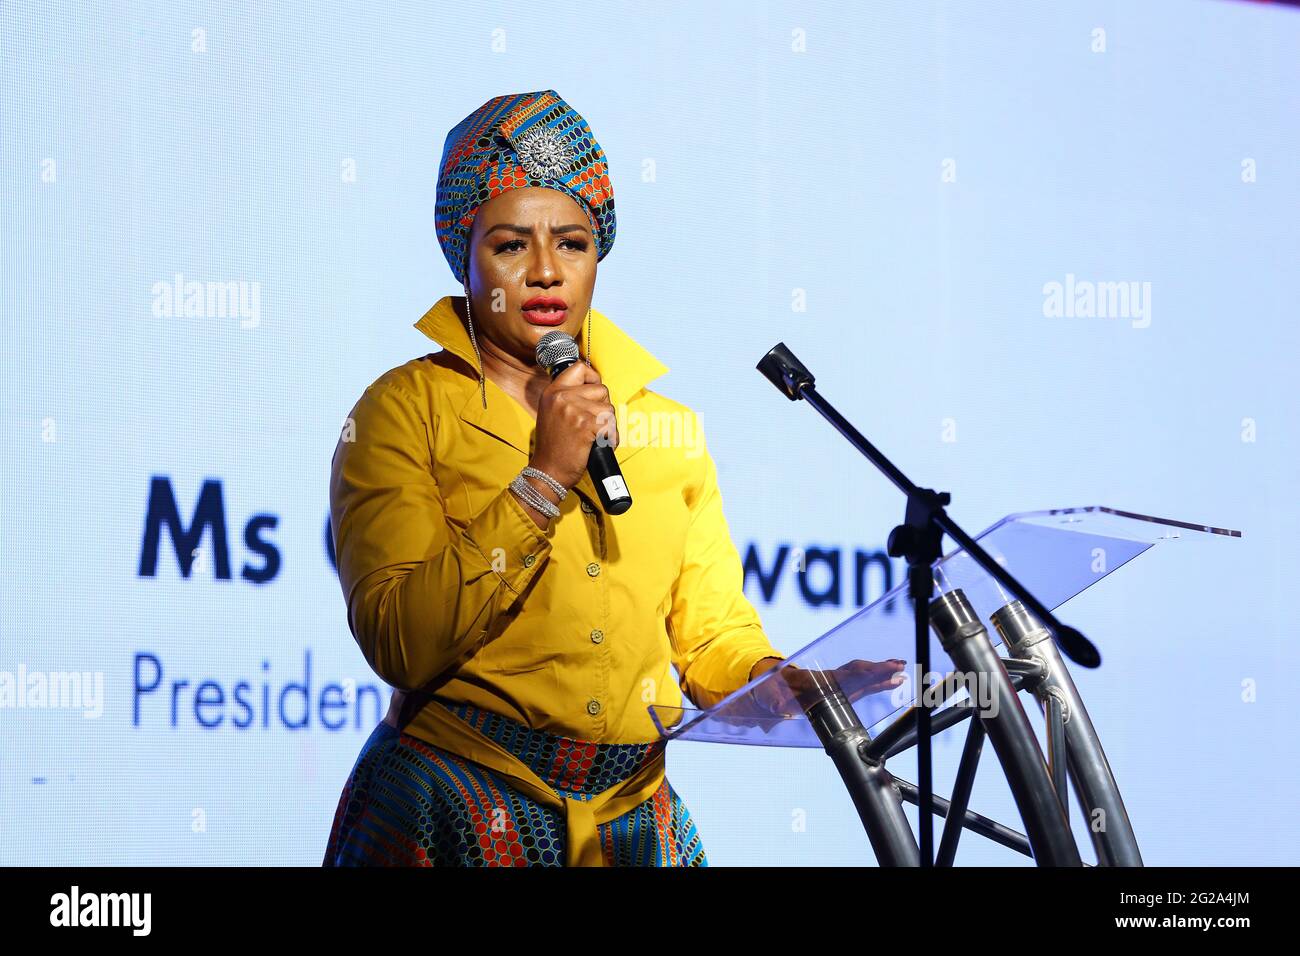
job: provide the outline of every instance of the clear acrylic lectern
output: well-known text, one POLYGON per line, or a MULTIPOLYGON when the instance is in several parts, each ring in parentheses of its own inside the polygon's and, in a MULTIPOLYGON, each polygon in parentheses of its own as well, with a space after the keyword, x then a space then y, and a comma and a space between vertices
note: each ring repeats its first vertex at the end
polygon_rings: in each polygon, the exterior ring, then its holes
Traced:
MULTIPOLYGON (((947 819, 937 862, 950 865, 963 826, 1050 865, 1080 865, 1065 808, 1067 780, 1089 819, 1105 819, 1105 827, 1089 831, 1101 865, 1141 866, 1141 858, 1111 771, 1079 695, 1049 632, 960 549, 943 557, 934 567, 936 599, 931 603, 931 672, 946 679, 925 690, 935 733, 970 719, 968 738, 951 800, 935 799, 935 812, 947 819), (984 736, 995 746, 1027 830, 1024 835, 965 808, 984 736), (1033 693, 1046 719, 1047 755, 1043 752, 1020 703, 1019 692, 1033 693)), ((655 705, 649 709, 664 738, 781 747, 822 747, 834 755, 881 865, 915 865, 917 846, 900 801, 915 802, 916 788, 886 771, 885 760, 916 743, 912 714, 922 687, 911 673, 916 650, 913 614, 905 582, 788 658, 786 662, 707 710, 655 705), (854 736, 854 760, 842 757, 844 735, 854 736)), ((1052 611, 1161 541, 1189 535, 1241 537, 1238 531, 1096 507, 1082 507, 1009 515, 975 537, 978 543, 1052 611)))

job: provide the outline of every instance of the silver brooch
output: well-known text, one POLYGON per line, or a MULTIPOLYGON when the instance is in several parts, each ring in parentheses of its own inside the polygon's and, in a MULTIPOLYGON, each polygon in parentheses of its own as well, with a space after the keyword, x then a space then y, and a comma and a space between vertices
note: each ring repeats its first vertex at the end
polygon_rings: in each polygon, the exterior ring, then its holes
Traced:
POLYGON ((521 163, 529 174, 537 178, 550 179, 559 178, 573 167, 576 157, 576 151, 573 145, 565 141, 550 127, 538 126, 513 142, 521 163))

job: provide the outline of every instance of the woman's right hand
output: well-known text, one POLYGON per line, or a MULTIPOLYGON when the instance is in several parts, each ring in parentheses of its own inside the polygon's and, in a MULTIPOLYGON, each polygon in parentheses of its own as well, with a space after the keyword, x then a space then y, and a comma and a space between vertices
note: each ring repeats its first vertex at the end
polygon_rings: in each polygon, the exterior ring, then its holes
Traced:
POLYGON ((539 400, 534 451, 530 464, 554 478, 567 489, 572 489, 586 472, 593 444, 599 436, 614 448, 618 445, 616 418, 607 387, 602 384, 599 374, 580 359, 555 377, 548 385, 539 400))

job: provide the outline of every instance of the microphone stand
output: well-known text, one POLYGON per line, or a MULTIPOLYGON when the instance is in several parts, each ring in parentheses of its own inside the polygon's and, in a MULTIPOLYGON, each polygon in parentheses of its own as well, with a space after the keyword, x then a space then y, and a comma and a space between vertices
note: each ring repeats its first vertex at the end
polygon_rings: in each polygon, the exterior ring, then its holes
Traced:
POLYGON ((814 376, 783 343, 776 344, 755 367, 791 401, 805 400, 907 497, 904 521, 890 532, 886 549, 891 557, 902 557, 907 561, 909 592, 914 607, 916 659, 920 679, 915 706, 918 764, 920 866, 933 867, 933 801, 931 735, 931 709, 925 701, 926 682, 930 671, 929 605, 934 593, 933 565, 942 555, 942 541, 945 533, 1009 593, 1022 602, 1050 630, 1068 657, 1083 667, 1096 668, 1100 663, 1100 653, 1081 632, 1060 623, 1052 613, 972 538, 944 511, 952 497, 947 493, 917 486, 816 391, 814 376))

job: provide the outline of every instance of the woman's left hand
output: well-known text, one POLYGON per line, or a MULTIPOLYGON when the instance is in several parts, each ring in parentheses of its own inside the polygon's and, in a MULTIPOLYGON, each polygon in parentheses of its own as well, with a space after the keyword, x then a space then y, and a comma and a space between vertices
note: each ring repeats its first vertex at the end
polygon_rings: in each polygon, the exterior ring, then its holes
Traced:
POLYGON ((904 682, 906 662, 900 659, 892 659, 880 662, 856 659, 830 670, 810 670, 791 664, 777 665, 780 674, 761 682, 751 695, 763 709, 776 716, 793 717, 818 700, 827 688, 833 685, 843 692, 850 703, 870 695, 894 690, 904 682))

